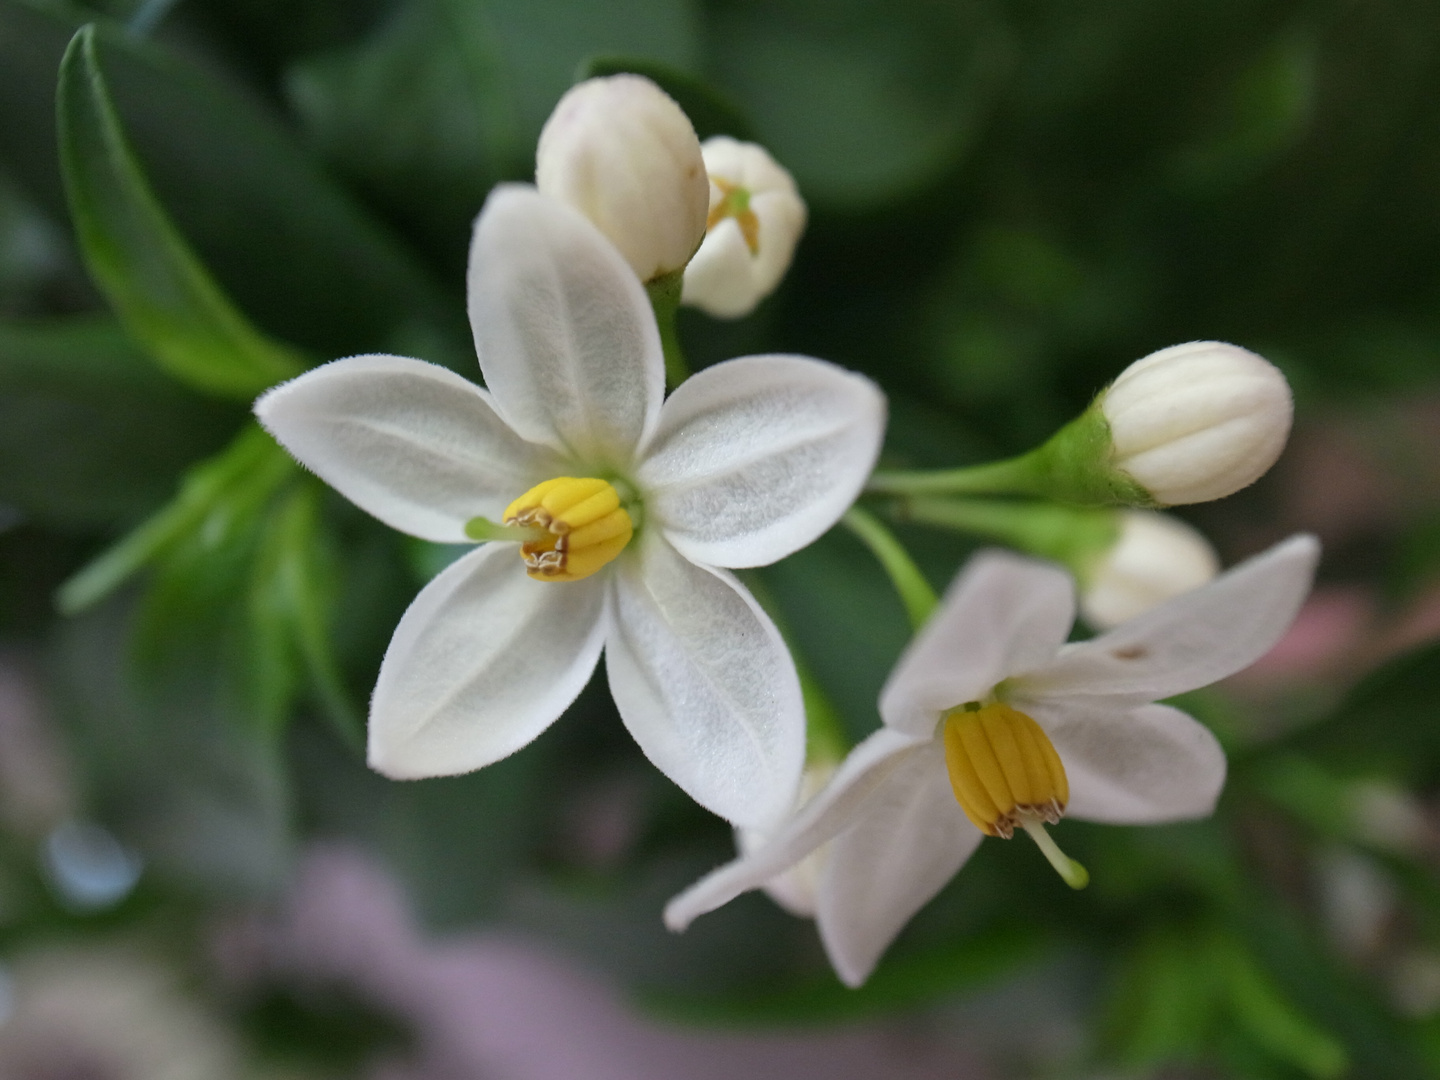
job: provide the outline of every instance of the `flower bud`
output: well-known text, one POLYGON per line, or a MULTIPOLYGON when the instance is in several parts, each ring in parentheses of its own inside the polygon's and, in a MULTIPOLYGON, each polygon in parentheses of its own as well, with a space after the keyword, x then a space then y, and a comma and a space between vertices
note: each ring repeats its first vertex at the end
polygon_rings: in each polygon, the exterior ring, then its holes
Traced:
POLYGON ((1278 369, 1261 357, 1237 346, 1216 342, 1193 342, 1163 349, 1131 364, 1102 395, 1098 403, 1109 428, 1113 450, 1112 465, 1142 488, 1161 506, 1216 500, 1248 486, 1269 469, 1284 448, 1291 425, 1293 406, 1290 387, 1278 369))
POLYGON ((704 236, 709 199, 709 186, 698 139, 690 122, 680 107, 653 82, 639 75, 622 74, 580 82, 562 97, 542 130, 537 150, 536 184, 542 192, 580 209, 617 247, 643 282, 683 269, 704 236))
POLYGON ((789 266, 807 219, 807 209, 790 174, 759 146, 719 135, 706 141, 702 148, 709 181, 709 214, 704 241, 685 271, 682 302, 720 318, 736 318, 747 314, 779 284, 789 266))
POLYGON ((1119 512, 1119 532, 1113 544, 1081 574, 1080 611, 1095 629, 1107 629, 1140 614, 1177 595, 1195 589, 1211 580, 1220 570, 1219 557, 1203 535, 1179 519, 1153 511, 1127 510, 1119 512))

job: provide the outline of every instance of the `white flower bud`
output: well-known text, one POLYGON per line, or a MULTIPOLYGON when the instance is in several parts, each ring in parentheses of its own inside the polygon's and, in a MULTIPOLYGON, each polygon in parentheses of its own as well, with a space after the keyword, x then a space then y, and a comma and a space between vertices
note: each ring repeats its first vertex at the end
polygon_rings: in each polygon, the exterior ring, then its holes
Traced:
POLYGON ((1153 511, 1127 510, 1120 512, 1120 532, 1115 542, 1082 577, 1081 612, 1095 629, 1108 629, 1210 581, 1221 570, 1218 556, 1204 536, 1181 520, 1153 511))
POLYGON ((683 269, 704 236, 709 200, 709 186, 697 136, 682 109, 653 82, 639 75, 622 74, 580 82, 562 97, 543 128, 537 150, 536 184, 541 191, 580 210, 615 244, 643 282, 683 269))
POLYGON ((1279 370, 1260 356, 1231 344, 1201 341, 1165 348, 1131 364, 1102 396, 1100 404, 1112 436, 1113 465, 1144 488, 1160 506, 1216 500, 1248 486, 1269 469, 1284 448, 1291 425, 1293 405, 1290 387, 1279 370))
POLYGON ((709 214, 705 239, 685 271, 682 302, 721 318, 736 318, 747 314, 776 288, 789 266, 807 219, 807 210, 791 175, 758 145, 720 136, 707 140, 702 148, 709 179, 709 214))

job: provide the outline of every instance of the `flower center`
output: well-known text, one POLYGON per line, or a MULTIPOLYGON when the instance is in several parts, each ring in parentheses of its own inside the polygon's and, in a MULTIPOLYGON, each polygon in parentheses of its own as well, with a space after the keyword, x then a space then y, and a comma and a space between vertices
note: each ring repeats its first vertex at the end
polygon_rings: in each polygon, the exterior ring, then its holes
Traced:
POLYGON ((539 537, 522 543, 521 551, 528 577, 543 581, 575 581, 591 575, 617 557, 633 535, 633 522, 613 484, 598 478, 558 477, 541 483, 514 500, 505 511, 503 524, 512 527, 526 527, 545 530, 539 537))
POLYGON ((753 256, 759 253, 759 221, 750 206, 750 192, 744 187, 711 175, 710 180, 721 190, 722 198, 710 212, 706 224, 707 233, 728 217, 734 217, 753 256))
POLYGON ((1064 880, 1076 889, 1089 882, 1085 869, 1059 851, 1043 825, 1059 823, 1069 801, 1069 787, 1064 767, 1048 736, 1032 718, 1004 703, 983 704, 971 703, 949 711, 944 718, 943 737, 947 766, 954 794, 966 817, 985 834, 1010 839, 1017 825, 1029 833, 1064 880))

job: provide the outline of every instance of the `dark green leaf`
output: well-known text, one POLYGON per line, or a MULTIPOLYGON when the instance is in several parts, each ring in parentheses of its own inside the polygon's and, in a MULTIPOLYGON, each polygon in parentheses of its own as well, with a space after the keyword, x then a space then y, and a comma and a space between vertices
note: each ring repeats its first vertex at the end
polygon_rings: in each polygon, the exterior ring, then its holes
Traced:
POLYGON ((157 201, 130 148, 111 99, 97 54, 96 29, 92 24, 78 32, 61 63, 58 99, 60 157, 72 215, 89 270, 132 335, 174 376, 202 391, 248 400, 275 383, 294 376, 306 366, 296 351, 264 337, 237 311, 182 239, 157 201))
MULTIPOLYGON (((416 260, 330 180, 296 145, 270 108, 219 70, 127 36, 102 32, 97 45, 109 89, 135 155, 159 201, 225 292, 265 333, 325 357, 377 350, 410 326, 427 326, 463 343, 466 339, 461 303, 446 299, 416 260)), ((10 167, 30 195, 57 218, 65 212, 57 164, 54 103, 56 70, 68 42, 91 15, 57 0, 0 0, 0 160, 10 167)))
POLYGON ((891 0, 742 0, 718 10, 712 24, 715 76, 753 118, 760 141, 793 173, 806 199, 848 206, 870 205, 908 193, 954 167, 976 138, 1009 59, 1007 39, 985 0, 907 4, 904 18, 895 17, 891 0))
POLYGON ((703 140, 715 135, 726 135, 745 141, 754 141, 756 137, 751 123, 739 105, 707 82, 687 72, 651 60, 614 56, 597 56, 582 62, 576 76, 577 80, 623 73, 638 74, 651 79, 679 104, 691 121, 699 138, 703 140))
POLYGON ((240 419, 237 411, 197 395, 160 373, 111 318, 87 318, 48 322, 0 322, 0 501, 17 507, 37 523, 56 527, 107 528, 129 525, 171 495, 180 472, 196 458, 216 451, 240 419))

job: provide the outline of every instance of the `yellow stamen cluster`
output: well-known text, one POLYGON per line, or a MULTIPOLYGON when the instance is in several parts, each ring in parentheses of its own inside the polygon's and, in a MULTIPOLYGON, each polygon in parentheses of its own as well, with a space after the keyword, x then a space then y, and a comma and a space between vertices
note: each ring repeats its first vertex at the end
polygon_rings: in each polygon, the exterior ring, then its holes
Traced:
POLYGON ((529 577, 543 581, 575 581, 591 575, 618 556, 633 535, 633 523, 627 511, 621 507, 619 494, 612 485, 603 479, 560 477, 543 482, 519 497, 507 507, 503 521, 506 526, 541 528, 549 535, 523 543, 521 551, 529 577))
POLYGON ((711 175, 710 182, 720 189, 722 196, 709 213, 706 225, 707 233, 728 217, 734 218, 748 247, 753 255, 759 252, 759 220, 750 206, 750 192, 738 185, 711 175))
POLYGON ((947 765, 954 793, 967 818, 985 834, 1010 839, 1016 827, 1040 822, 1055 824, 1062 818, 1069 800, 1068 780, 1059 757, 1047 735, 1031 717, 1001 702, 982 706, 973 703, 953 710, 945 716, 943 736, 947 765))

